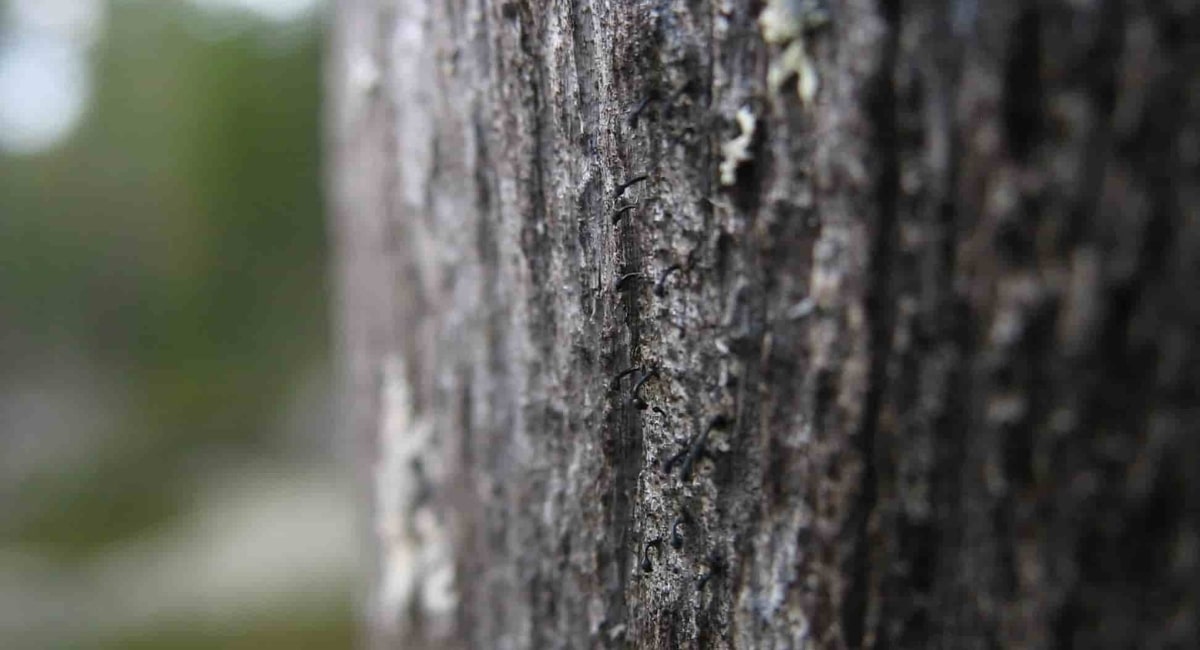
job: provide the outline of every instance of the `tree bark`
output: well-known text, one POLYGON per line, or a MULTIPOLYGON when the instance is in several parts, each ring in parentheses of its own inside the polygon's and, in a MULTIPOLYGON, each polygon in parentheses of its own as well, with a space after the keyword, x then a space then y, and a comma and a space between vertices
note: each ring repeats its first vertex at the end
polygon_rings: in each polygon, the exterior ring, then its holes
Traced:
POLYGON ((337 8, 330 69, 331 196, 346 392, 345 425, 368 449, 374 558, 368 628, 374 647, 1156 648, 1200 646, 1200 482, 1197 478, 1200 296, 1200 19, 1195 2, 888 0, 636 1, 342 0, 337 8))

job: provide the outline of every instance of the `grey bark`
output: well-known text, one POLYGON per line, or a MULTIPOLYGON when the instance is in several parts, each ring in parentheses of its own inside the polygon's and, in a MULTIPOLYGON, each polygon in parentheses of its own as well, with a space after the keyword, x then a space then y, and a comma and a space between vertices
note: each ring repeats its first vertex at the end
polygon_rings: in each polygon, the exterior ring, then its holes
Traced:
POLYGON ((375 562, 368 628, 375 647, 1149 648, 1198 647, 1200 482, 1197 478, 1200 296, 1200 21, 1195 2, 922 0, 569 2, 343 0, 337 8, 330 69, 332 194, 347 402, 345 427, 362 441, 369 474, 375 562))

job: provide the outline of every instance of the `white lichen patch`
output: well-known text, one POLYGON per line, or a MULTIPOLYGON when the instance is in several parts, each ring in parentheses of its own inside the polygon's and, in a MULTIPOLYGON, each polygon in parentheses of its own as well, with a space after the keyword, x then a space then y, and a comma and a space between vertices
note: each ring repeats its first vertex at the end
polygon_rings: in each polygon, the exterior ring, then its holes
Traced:
POLYGON ((386 629, 395 629, 404 614, 416 608, 433 622, 450 620, 458 602, 451 540, 447 524, 429 503, 428 494, 443 473, 432 422, 415 414, 403 358, 391 357, 384 364, 379 424, 379 455, 375 468, 375 525, 382 558, 381 579, 375 598, 375 615, 386 629))
POLYGON ((737 113, 735 118, 740 130, 740 134, 731 140, 722 144, 722 160, 719 167, 721 185, 726 186, 733 185, 736 181, 736 174, 738 166, 742 163, 750 160, 749 149, 753 139, 757 122, 755 115, 748 108, 742 107, 737 113))
POLYGON ((779 88, 784 85, 786 81, 794 75, 796 79, 796 88, 799 99, 805 105, 810 105, 815 99, 819 84, 819 80, 816 69, 805 50, 804 41, 800 38, 787 45, 781 54, 773 60, 768 70, 768 83, 771 88, 779 88))
POLYGON ((802 104, 808 105, 814 102, 819 85, 819 80, 816 68, 807 52, 806 35, 829 23, 829 15, 819 0, 768 0, 768 5, 760 15, 758 20, 764 41, 783 49, 771 60, 768 71, 768 84, 771 89, 778 89, 794 76, 796 80, 796 92, 802 104))

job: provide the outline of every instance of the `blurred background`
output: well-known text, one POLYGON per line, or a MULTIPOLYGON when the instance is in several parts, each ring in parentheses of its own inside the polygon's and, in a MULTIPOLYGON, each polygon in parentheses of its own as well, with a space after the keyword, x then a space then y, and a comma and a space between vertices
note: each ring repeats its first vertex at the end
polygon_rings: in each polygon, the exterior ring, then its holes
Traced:
POLYGON ((359 545, 348 454, 332 432, 327 281, 319 151, 323 22, 328 9, 320 0, 0 0, 0 648, 345 648, 353 645, 359 545))

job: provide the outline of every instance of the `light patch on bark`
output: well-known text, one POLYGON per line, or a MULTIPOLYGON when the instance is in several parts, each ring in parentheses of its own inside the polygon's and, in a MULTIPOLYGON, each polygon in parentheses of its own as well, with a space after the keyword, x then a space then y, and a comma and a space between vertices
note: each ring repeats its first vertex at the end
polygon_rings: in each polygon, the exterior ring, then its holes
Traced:
POLYGON ((796 85, 797 94, 802 104, 809 105, 814 101, 819 85, 819 80, 816 68, 806 50, 806 34, 827 24, 829 20, 829 14, 818 0, 771 0, 760 15, 758 22, 764 41, 771 45, 782 46, 782 51, 772 59, 768 71, 768 84, 771 89, 777 89, 793 76, 797 78, 796 85))
POLYGON ((405 208, 416 214, 421 213, 434 169, 436 123, 435 94, 438 67, 431 39, 431 23, 429 2, 400 2, 395 5, 395 20, 390 41, 390 68, 389 89, 393 101, 396 142, 402 143, 403 156, 398 175, 399 193, 405 208))
POLYGON ((721 146, 723 159, 720 165, 720 176, 721 184, 725 186, 733 185, 736 181, 736 174, 738 166, 743 162, 750 160, 751 156, 748 151, 754 136, 757 121, 755 115, 747 108, 743 107, 736 113, 736 119, 741 134, 721 146))
POLYGON ((425 620, 449 624, 458 603, 449 527, 432 505, 429 494, 443 473, 433 422, 415 414, 403 359, 392 355, 384 365, 381 402, 379 458, 375 469, 376 529, 382 557, 381 578, 376 597, 374 614, 384 629, 395 630, 401 616, 418 610, 425 620))

